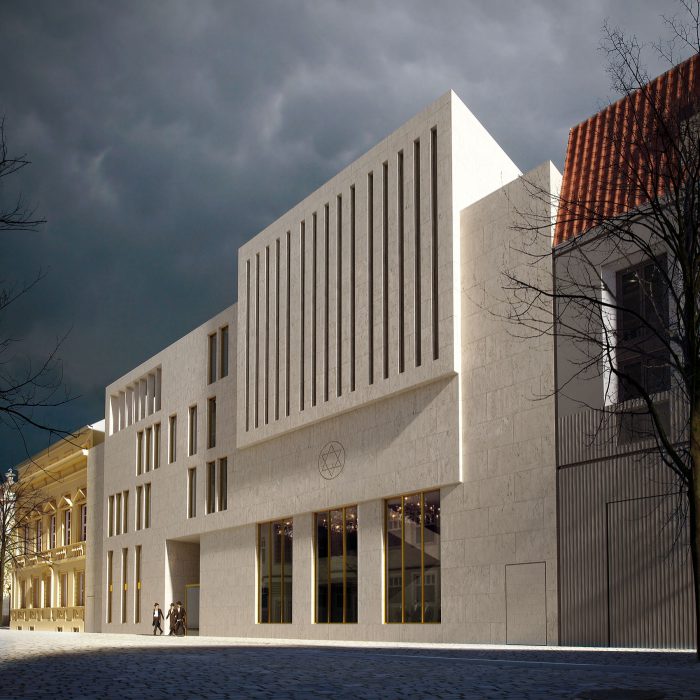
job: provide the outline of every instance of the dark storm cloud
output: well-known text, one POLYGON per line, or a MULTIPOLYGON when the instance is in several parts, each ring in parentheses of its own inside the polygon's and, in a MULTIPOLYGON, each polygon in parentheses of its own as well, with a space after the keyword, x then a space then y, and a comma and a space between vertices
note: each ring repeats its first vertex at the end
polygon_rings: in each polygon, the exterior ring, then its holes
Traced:
MULTIPOLYGON (((56 421, 71 428, 102 417, 105 385, 235 300, 237 247, 446 90, 453 88, 523 171, 551 158, 561 169, 568 128, 594 112, 609 93, 602 57, 596 50, 604 17, 653 39, 660 30, 659 14, 675 7, 658 1, 406 2, 156 2, 155 3, 5 2, 0 13, 0 102, 12 151, 27 153, 33 162, 15 181, 49 221, 39 234, 6 234, 1 243, 3 280, 28 278, 40 268, 50 268, 49 276, 4 319, 0 330, 25 338, 22 348, 35 357, 53 346, 56 338, 73 328, 61 351, 68 385, 80 397, 56 421)), ((22 457, 12 435, 1 433, 0 459, 14 461, 22 457)))

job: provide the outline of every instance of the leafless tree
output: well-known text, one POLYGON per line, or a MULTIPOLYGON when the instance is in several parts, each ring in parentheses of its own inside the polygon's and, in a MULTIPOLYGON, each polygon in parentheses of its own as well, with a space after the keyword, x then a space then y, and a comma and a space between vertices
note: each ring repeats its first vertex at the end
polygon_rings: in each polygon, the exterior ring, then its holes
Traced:
MULTIPOLYGON (((533 202, 546 201, 557 214, 553 280, 541 284, 514 273, 506 273, 511 316, 522 334, 550 334, 571 348, 567 378, 555 388, 561 394, 582 379, 602 381, 606 401, 592 407, 600 413, 600 427, 613 421, 646 437, 649 452, 668 469, 669 481, 676 485, 685 528, 689 525, 696 616, 695 623, 700 661, 700 103, 700 0, 680 0, 680 15, 663 19, 669 39, 646 46, 617 27, 604 24, 601 48, 605 52, 612 86, 622 98, 608 107, 605 117, 592 123, 590 156, 595 162, 577 189, 565 188, 555 197, 534 183, 528 183, 533 202), (673 70, 673 81, 649 80, 643 61, 645 50, 655 51, 673 70), (683 417, 673 427, 660 407, 659 396, 677 396, 683 417), (602 270, 613 261, 630 271, 624 281, 606 279, 602 270), (691 53, 691 58, 679 64, 678 59, 691 53), (626 297, 625 284, 634 292, 626 297)), ((523 242, 530 235, 551 235, 552 218, 538 217, 533 212, 521 211, 523 242)), ((586 167, 572 162, 566 167, 586 167)), ((521 251, 528 255, 526 242, 521 251)))
MULTIPOLYGON (((49 353, 37 362, 24 353, 16 352, 20 341, 6 329, 0 335, 0 423, 15 431, 28 454, 28 448, 25 439, 25 429, 36 429, 46 432, 49 438, 70 436, 70 432, 54 426, 47 418, 47 410, 56 409, 71 399, 63 388, 62 365, 57 353, 66 337, 58 338, 49 353)), ((0 233, 37 231, 45 222, 44 218, 37 217, 33 208, 27 205, 21 195, 6 205, 2 189, 5 179, 17 173, 31 163, 25 155, 13 156, 9 154, 5 134, 5 121, 3 117, 0 121, 0 233)), ((47 274, 41 270, 29 281, 17 285, 0 278, 0 330, 2 325, 3 315, 12 304, 32 290, 47 274)))

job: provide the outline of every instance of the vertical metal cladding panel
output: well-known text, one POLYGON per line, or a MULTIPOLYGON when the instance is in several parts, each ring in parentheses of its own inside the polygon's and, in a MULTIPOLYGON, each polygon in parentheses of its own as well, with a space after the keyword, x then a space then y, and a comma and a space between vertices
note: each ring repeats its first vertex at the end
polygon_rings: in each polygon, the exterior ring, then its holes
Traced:
MULTIPOLYGON (((627 646, 673 648, 692 646, 694 642, 691 632, 694 613, 692 601, 691 564, 682 543, 670 548, 674 531, 670 516, 677 499, 678 485, 654 455, 629 445, 617 448, 612 425, 600 427, 593 411, 566 417, 559 424, 559 467, 558 471, 560 579, 560 640, 562 644, 603 646, 619 644, 627 646), (661 504, 647 513, 645 502, 661 504)), ((678 408, 672 400, 672 421, 678 421, 678 408)))

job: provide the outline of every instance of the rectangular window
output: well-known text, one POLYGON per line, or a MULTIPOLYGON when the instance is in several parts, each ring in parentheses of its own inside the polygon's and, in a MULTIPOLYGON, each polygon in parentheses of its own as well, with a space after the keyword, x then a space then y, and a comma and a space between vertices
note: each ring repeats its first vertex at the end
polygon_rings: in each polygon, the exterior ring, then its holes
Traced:
POLYGON ((356 623, 358 606, 358 561, 357 506, 315 513, 316 553, 315 561, 316 593, 316 609, 315 622, 320 623, 356 623))
POLYGON ((441 622, 440 576, 440 492, 436 491, 419 493, 386 500, 386 575, 385 579, 386 611, 386 623, 418 623, 441 622))
POLYGON ((113 551, 107 551, 107 616, 106 623, 112 623, 113 599, 113 551))
POLYGON ((414 247, 414 314, 415 366, 421 366, 422 359, 421 346, 421 327, 422 323, 421 314, 421 210, 420 206, 421 190, 420 145, 420 140, 415 140, 414 145, 414 190, 413 194, 414 220, 414 232, 415 236, 414 247))
POLYGON ((218 511, 227 510, 227 458, 224 457, 219 460, 218 487, 218 511))
POLYGON ((207 448, 214 448, 216 444, 216 397, 212 397, 208 399, 207 410, 207 448))
POLYGON ((350 191, 350 390, 355 391, 355 357, 356 349, 355 326, 355 304, 356 282, 356 246, 355 213, 356 209, 355 194, 355 187, 353 184, 350 191))
MULTIPOLYGON (((32 608, 39 608, 41 603, 40 596, 40 579, 37 577, 33 577, 31 585, 32 597, 32 608)), ((61 605, 65 606, 65 602, 61 605)))
POLYGON ((389 375, 389 265, 388 258, 389 254, 388 231, 388 162, 384 162, 382 168, 382 315, 383 337, 383 377, 386 379, 389 375))
POLYGON ((338 195, 336 201, 336 395, 341 397, 342 393, 342 281, 342 247, 343 243, 342 234, 342 196, 338 195))
POLYGON ((668 289, 660 269, 666 266, 665 256, 657 262, 647 262, 617 273, 617 304, 619 308, 617 321, 616 360, 618 370, 623 376, 619 378, 618 401, 622 402, 640 397, 644 393, 651 394, 668 390, 670 385, 669 351, 666 341, 669 323, 668 289))
POLYGON ((219 377, 224 379, 228 374, 228 363, 229 341, 229 330, 228 326, 224 326, 220 331, 219 339, 220 351, 220 356, 219 377))
POLYGON ((215 382, 217 378, 217 334, 213 333, 208 336, 208 384, 211 384, 215 382))
POLYGON ((175 462, 177 457, 177 415, 173 415, 169 417, 168 455, 169 464, 175 462))
POLYGON ((153 427, 153 465, 154 469, 158 469, 160 466, 160 458, 161 436, 161 423, 156 423, 153 427))
POLYGON ((431 248, 431 267, 432 325, 433 359, 437 360, 439 356, 439 298, 438 275, 439 266, 438 253, 439 249, 438 230, 438 189, 437 166, 437 128, 433 127, 431 131, 431 248))
POLYGON ((152 428, 150 427, 145 430, 145 471, 150 472, 152 464, 152 428))
POLYGON ((42 530, 42 520, 37 520, 35 527, 35 547, 37 553, 43 551, 42 530))
POLYGON ((120 535, 121 533, 122 518, 121 497, 121 493, 115 494, 115 525, 114 527, 115 535, 120 535))
POLYGON ((292 615, 293 521, 290 519, 267 523, 258 525, 258 623, 292 623, 292 615))
POLYGON ((122 533, 128 533, 128 515, 129 495, 129 491, 124 491, 122 496, 123 510, 123 518, 122 533))
POLYGON ((59 592, 60 598, 59 603, 59 607, 68 607, 68 573, 61 573, 59 581, 59 592))
MULTIPOLYGON (((50 518, 49 543, 49 548, 53 550, 56 546, 56 516, 52 515, 50 518)), ((110 535, 112 534, 110 531, 110 535)))
POLYGON ((188 417, 189 415, 188 430, 188 452, 189 456, 195 455, 197 451, 197 406, 195 405, 189 408, 188 417))
POLYGON ((141 616, 141 545, 136 545, 135 550, 135 579, 134 622, 139 624, 141 616))
POLYGON ((80 505, 80 518, 81 524, 80 541, 85 542, 87 538, 87 504, 80 505))
POLYGON ((254 426, 256 429, 259 425, 259 401, 260 379, 259 373, 260 367, 260 255, 256 253, 255 264, 255 340, 254 373, 254 426))
POLYGON ((216 508, 216 462, 209 462, 206 466, 206 507, 205 512, 208 514, 215 512, 216 508))
POLYGON ((279 419, 280 376, 280 238, 275 241, 275 354, 274 405, 274 410, 275 420, 279 419))
POLYGON ((69 546, 71 543, 71 510, 67 509, 64 513, 64 546, 69 546))
POLYGON ((196 468, 190 468, 188 471, 187 500, 187 517, 192 518, 196 517, 196 468))
POLYGON ((128 580, 128 549, 124 548, 122 551, 122 560, 121 564, 122 568, 121 605, 121 622, 126 624, 127 616, 127 602, 128 580))
POLYGON ((324 208, 324 251, 325 255, 324 278, 324 347, 323 351, 324 379, 324 401, 328 401, 329 395, 329 292, 329 267, 329 206, 327 203, 324 208))
POLYGON ((399 373, 403 373, 405 368, 405 337, 404 320, 405 316, 404 303, 404 158, 403 151, 399 151, 397 163, 397 196, 398 230, 397 235, 398 251, 398 332, 399 336, 398 349, 398 369, 399 373))
POLYGON ((145 483, 144 486, 144 528, 150 528, 151 520, 151 483, 145 483))
POLYGON ((143 488, 140 484, 136 488, 135 520, 135 528, 137 531, 142 529, 142 519, 143 497, 143 488))
MULTIPOLYGON (((107 520, 108 518, 108 536, 111 537, 114 535, 114 496, 110 495, 108 499, 107 520)), ((55 529, 55 517, 52 524, 55 529)))
POLYGON ((143 431, 139 431, 137 434, 136 459, 136 474, 141 475, 143 471, 143 431))
POLYGON ((305 375, 304 377, 305 357, 305 256, 305 222, 302 221, 300 225, 300 306, 300 322, 299 326, 300 348, 299 358, 300 366, 299 389, 299 401, 300 411, 304 411, 305 396, 304 391, 305 375))
POLYGON ((286 239, 286 296, 285 300, 286 316, 286 322, 285 331, 286 335, 285 352, 285 415, 289 417, 290 411, 290 362, 291 322, 291 310, 290 306, 291 292, 291 232, 287 230, 286 239))
POLYGON ((311 304, 311 403, 312 407, 316 405, 316 385, 317 363, 317 258, 317 215, 315 211, 312 216, 312 270, 311 291, 312 295, 311 304))
POLYGON ((74 604, 77 606, 85 606, 85 571, 77 571, 74 576, 74 604))
POLYGON ((270 325, 269 321, 270 317, 270 263, 269 246, 265 246, 265 318, 264 341, 264 387, 263 404, 264 424, 267 425, 269 421, 269 360, 269 352, 270 344, 269 340, 270 330, 270 325))
POLYGON ((246 261, 246 276, 245 280, 246 288, 246 292, 245 296, 246 302, 245 329, 245 383, 244 387, 245 401, 245 430, 248 431, 250 426, 250 344, 251 340, 250 333, 250 260, 246 261))
POLYGON ((368 285, 368 382, 372 386, 374 379, 374 234, 373 179, 373 173, 368 173, 367 220, 367 263, 368 285))
POLYGON ((48 576, 43 579, 43 607, 48 608, 52 607, 51 602, 51 578, 52 577, 48 576))

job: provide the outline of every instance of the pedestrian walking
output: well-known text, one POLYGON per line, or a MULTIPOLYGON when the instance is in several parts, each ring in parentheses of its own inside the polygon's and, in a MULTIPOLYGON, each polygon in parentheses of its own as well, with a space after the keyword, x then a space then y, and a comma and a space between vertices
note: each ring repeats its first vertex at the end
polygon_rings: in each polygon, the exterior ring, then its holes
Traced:
POLYGON ((181 601, 177 601, 175 611, 175 634, 178 636, 186 636, 187 632, 186 623, 186 613, 185 609, 182 605, 181 601))
POLYGON ((176 624, 175 620, 176 618, 175 611, 176 613, 175 603, 171 602, 168 613, 165 618, 169 620, 169 636, 173 636, 175 633, 176 624))
POLYGON ((153 635, 156 635, 156 630, 160 631, 160 636, 164 633, 161 624, 163 617, 163 613, 159 606, 159 603, 155 602, 154 605, 152 619, 153 635))

